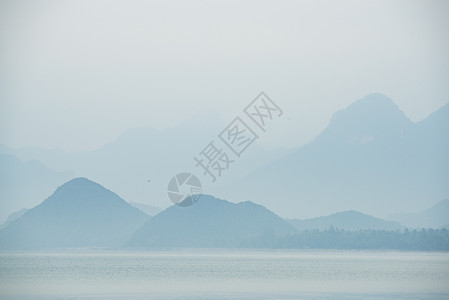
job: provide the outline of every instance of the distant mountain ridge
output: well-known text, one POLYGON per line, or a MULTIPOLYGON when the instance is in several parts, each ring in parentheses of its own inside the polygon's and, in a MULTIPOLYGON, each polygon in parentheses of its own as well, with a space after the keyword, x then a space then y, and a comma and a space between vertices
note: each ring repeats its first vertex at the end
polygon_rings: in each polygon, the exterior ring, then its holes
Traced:
POLYGON ((413 124, 391 99, 381 94, 372 94, 356 101, 346 108, 340 110, 333 114, 329 124, 326 128, 314 141, 314 143, 327 142, 333 142, 347 144, 367 144, 371 142, 375 142, 380 139, 394 141, 395 139, 404 137, 405 132, 411 128, 413 124))
MULTIPOLYGON (((202 190, 232 201, 247 200, 262 204, 282 217, 291 218, 307 218, 352 209, 380 216, 385 216, 404 211, 419 211, 439 200, 449 197, 449 124, 449 103, 418 123, 411 122, 391 99, 381 94, 371 94, 335 113, 326 129, 310 143, 294 151, 264 151, 255 144, 221 181, 212 186, 206 179, 202 190)), ((33 147, 14 149, 0 145, 0 152, 15 154, 23 160, 38 159, 53 170, 73 170, 68 178, 46 181, 45 172, 13 181, 19 186, 7 185, 1 196, 3 217, 23 207, 32 207, 28 203, 32 193, 22 188, 26 183, 30 191, 38 191, 42 198, 75 174, 85 176, 114 188, 117 193, 131 202, 148 203, 155 206, 166 207, 170 202, 166 201, 166 184, 175 173, 188 170, 202 172, 194 167, 193 158, 226 124, 218 122, 219 116, 210 112, 205 112, 163 132, 149 128, 129 129, 114 141, 94 151, 86 151, 72 154, 57 150, 46 150, 33 147), (7 196, 4 191, 14 191, 7 196)))
POLYGON ((23 208, 19 210, 14 212, 8 216, 8 217, 4 223, 0 225, 0 229, 4 228, 5 227, 13 221, 19 218, 25 214, 28 210, 27 208, 23 208))
POLYGON ((30 209, 21 217, 13 221, 0 231, 0 249, 50 249, 94 247, 117 247, 127 240, 149 217, 138 209, 131 206, 117 195, 98 184, 85 178, 76 178, 62 185, 49 197, 36 207, 30 209))
POLYGON ((23 160, 14 155, 0 154, 0 223, 6 220, 6 217, 13 212, 26 207, 32 207, 38 204, 40 200, 52 193, 58 186, 75 177, 74 173, 70 171, 62 172, 55 171, 37 160, 23 160))
MULTIPOLYGON (((217 136, 227 125, 217 112, 204 110, 175 126, 162 131, 147 127, 128 129, 111 142, 95 150, 70 153, 59 150, 47 150, 35 147, 30 147, 15 149, 0 145, 0 153, 14 154, 24 160, 37 159, 53 170, 71 170, 78 176, 84 176, 113 187, 115 192, 130 202, 145 203, 151 199, 151 205, 163 208, 169 207, 170 201, 166 201, 166 186, 171 178, 178 173, 186 171, 202 173, 202 169, 196 168, 193 158, 217 136)), ((246 175, 266 163, 282 156, 288 151, 284 150, 267 151, 255 143, 248 149, 246 158, 233 166, 229 171, 216 185, 226 184, 246 175)), ((208 182, 204 180, 203 184, 205 188, 208 182)), ((57 186, 52 186, 49 193, 57 186)), ((25 205, 13 209, 16 210, 25 205)))
POLYGON ((143 212, 150 216, 153 216, 161 212, 161 209, 157 207, 150 205, 141 203, 133 202, 128 203, 132 206, 137 208, 143 212))
POLYGON ((399 222, 404 225, 410 228, 445 228, 449 229, 449 199, 446 199, 439 202, 433 206, 421 212, 415 213, 405 213, 393 215, 390 216, 389 219, 399 222))
POLYGON ((421 122, 413 123, 403 114, 392 100, 381 94, 373 94, 360 99, 345 109, 335 113, 327 128, 311 142, 292 153, 257 170, 238 182, 216 192, 216 196, 234 199, 245 199, 262 204, 284 218, 307 218, 352 209, 382 216, 407 209, 418 210, 430 206, 434 199, 443 199, 449 196, 449 133, 449 105, 444 106, 421 122))
POLYGON ((403 228, 399 222, 387 221, 352 210, 337 213, 326 216, 317 217, 315 218, 302 220, 296 219, 292 219, 286 220, 299 230, 325 230, 331 228, 339 229, 348 231, 369 230, 399 230, 403 228))

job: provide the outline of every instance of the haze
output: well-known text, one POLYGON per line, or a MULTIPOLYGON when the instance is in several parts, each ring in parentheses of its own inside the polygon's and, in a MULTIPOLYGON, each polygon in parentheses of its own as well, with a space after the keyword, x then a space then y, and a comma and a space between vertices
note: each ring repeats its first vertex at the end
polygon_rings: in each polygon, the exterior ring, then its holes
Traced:
POLYGON ((262 90, 274 99, 285 110, 285 116, 260 140, 267 148, 296 147, 306 143, 324 129, 335 111, 370 93, 379 92, 388 95, 414 121, 419 121, 446 103, 449 98, 449 37, 447 33, 449 5, 447 1, 256 1, 189 2, 179 1, 38 1, 0 1, 0 143, 15 147, 32 146, 63 149, 71 152, 95 149, 112 140, 129 128, 145 126, 161 129, 170 128, 205 108, 219 112, 227 123, 262 90))

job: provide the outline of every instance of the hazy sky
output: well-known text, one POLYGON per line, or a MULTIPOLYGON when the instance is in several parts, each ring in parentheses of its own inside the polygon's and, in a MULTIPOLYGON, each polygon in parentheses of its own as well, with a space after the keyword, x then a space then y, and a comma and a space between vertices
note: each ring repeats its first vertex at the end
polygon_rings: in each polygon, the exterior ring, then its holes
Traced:
POLYGON ((286 114, 263 138, 267 146, 298 146, 312 138, 326 126, 333 112, 372 92, 381 92, 392 98, 413 121, 420 120, 449 101, 449 1, 199 1, 0 1, 0 143, 18 147, 31 145, 75 151, 95 148, 111 140, 128 128, 146 126, 162 129, 172 126, 206 108, 220 111, 225 122, 230 121, 262 90, 274 99, 286 114))

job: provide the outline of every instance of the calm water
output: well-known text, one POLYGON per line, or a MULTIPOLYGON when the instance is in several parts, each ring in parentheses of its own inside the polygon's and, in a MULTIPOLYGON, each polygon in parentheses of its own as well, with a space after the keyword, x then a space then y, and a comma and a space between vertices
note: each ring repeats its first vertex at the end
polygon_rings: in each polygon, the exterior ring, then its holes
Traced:
POLYGON ((320 251, 243 251, 221 250, 183 250, 178 251, 124 252, 48 252, 26 253, 0 253, 0 299, 230 299, 449 299, 449 253, 407 252, 320 251))

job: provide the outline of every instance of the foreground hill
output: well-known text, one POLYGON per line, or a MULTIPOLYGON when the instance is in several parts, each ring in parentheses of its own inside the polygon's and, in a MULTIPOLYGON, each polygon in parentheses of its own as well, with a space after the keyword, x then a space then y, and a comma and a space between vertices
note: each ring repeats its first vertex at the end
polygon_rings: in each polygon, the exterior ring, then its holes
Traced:
POLYGON ((62 185, 49 197, 39 205, 27 211, 24 215, 8 224, 5 228, 0 230, 0 249, 41 249, 64 248, 97 247, 112 247, 119 246, 131 236, 133 232, 148 220, 148 216, 136 208, 131 206, 117 195, 98 184, 85 178, 76 178, 62 185))
POLYGON ((265 236, 282 236, 294 234, 298 231, 281 218, 262 206, 251 202, 243 202, 236 204, 207 195, 203 195, 194 206, 185 207, 172 206, 152 218, 141 228, 137 231, 127 244, 131 247, 246 247, 253 246, 254 241, 259 241, 265 236))
POLYGON ((287 221, 299 230, 323 230, 331 228, 331 227, 348 231, 369 230, 397 230, 401 229, 401 225, 399 223, 391 221, 387 221, 355 211, 345 211, 329 215, 305 220, 293 219, 287 221))

